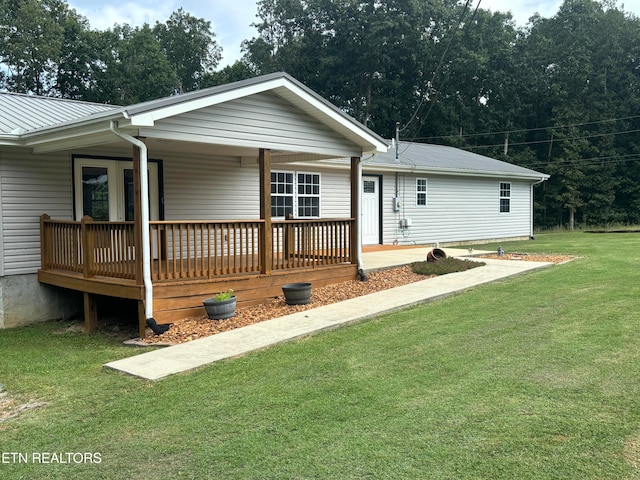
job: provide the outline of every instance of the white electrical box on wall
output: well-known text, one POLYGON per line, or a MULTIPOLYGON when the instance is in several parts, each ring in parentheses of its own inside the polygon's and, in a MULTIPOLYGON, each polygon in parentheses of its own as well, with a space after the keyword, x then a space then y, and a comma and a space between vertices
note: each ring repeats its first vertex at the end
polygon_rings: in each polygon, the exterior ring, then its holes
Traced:
POLYGON ((403 218, 405 219, 401 219, 399 223, 399 227, 402 229, 406 229, 412 226, 412 219, 410 218, 403 218))
POLYGON ((393 200, 393 208, 394 212, 399 212, 402 206, 402 201, 400 197, 394 197, 393 200))

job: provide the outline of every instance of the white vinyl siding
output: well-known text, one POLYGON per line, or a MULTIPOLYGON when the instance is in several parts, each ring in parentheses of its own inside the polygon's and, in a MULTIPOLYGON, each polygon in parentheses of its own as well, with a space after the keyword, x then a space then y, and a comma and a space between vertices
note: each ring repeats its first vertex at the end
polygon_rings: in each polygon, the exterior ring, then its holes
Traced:
MULTIPOLYGON (((258 169, 255 165, 242 167, 238 159, 213 158, 166 155, 162 157, 164 170, 164 204, 166 220, 203 219, 236 219, 243 220, 259 218, 259 186, 258 169)), ((320 174, 321 215, 325 218, 348 218, 350 214, 350 183, 348 170, 315 169, 309 164, 299 171, 320 174)), ((285 171, 280 168, 272 168, 272 172, 285 171)))
POLYGON ((303 151, 313 154, 340 157, 358 156, 362 153, 345 139, 338 138, 335 132, 273 93, 262 93, 158 121, 152 129, 142 129, 139 135, 150 138, 161 135, 168 139, 172 139, 253 148, 263 148, 296 152, 303 151))
POLYGON ((73 212, 72 206, 71 163, 70 156, 63 154, 31 155, 19 152, 3 151, 0 155, 0 182, 2 218, 2 245, 3 275, 36 273, 40 266, 40 216, 45 213, 53 218, 71 220, 73 212))
POLYGON ((238 159, 167 155, 162 157, 164 172, 164 207, 166 220, 229 220, 233 219, 246 220, 259 219, 259 180, 257 167, 241 167, 238 159))
POLYGON ((525 237, 531 236, 531 208, 532 202, 530 181, 510 181, 510 215, 500 214, 497 202, 497 180, 490 178, 458 177, 452 176, 428 176, 428 206, 417 206, 415 202, 405 201, 415 195, 416 183, 417 175, 399 174, 397 187, 400 198, 404 200, 400 212, 394 212, 392 206, 392 198, 396 196, 396 183, 395 174, 387 174, 383 185, 383 243, 390 244, 397 240, 401 244, 425 244, 525 237), (399 220, 410 217, 412 224, 408 229, 402 230, 398 228, 399 220))

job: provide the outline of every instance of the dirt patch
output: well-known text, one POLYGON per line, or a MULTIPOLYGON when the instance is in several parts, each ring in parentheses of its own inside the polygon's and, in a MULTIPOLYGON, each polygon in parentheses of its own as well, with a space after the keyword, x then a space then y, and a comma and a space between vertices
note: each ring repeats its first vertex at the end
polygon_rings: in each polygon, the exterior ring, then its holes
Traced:
POLYGON ((633 438, 626 441, 624 447, 623 456, 624 460, 635 468, 639 468, 640 464, 640 438, 633 438))
POLYGON ((24 403, 20 403, 9 397, 6 391, 0 391, 0 423, 15 417, 26 411, 46 405, 46 402, 36 401, 31 401, 24 403))

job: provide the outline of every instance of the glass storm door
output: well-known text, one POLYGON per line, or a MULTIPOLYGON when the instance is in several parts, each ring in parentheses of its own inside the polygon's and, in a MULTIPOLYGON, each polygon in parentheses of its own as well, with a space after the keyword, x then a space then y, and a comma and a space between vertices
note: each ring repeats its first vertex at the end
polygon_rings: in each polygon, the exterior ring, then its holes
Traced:
MULTIPOLYGON (((83 216, 88 215, 92 217, 94 221, 133 221, 134 212, 133 177, 133 166, 131 161, 91 159, 81 159, 75 159, 74 169, 75 203, 76 220, 81 220, 83 216)), ((150 220, 159 220, 159 190, 158 165, 154 162, 148 162, 149 197, 149 208, 150 220)))

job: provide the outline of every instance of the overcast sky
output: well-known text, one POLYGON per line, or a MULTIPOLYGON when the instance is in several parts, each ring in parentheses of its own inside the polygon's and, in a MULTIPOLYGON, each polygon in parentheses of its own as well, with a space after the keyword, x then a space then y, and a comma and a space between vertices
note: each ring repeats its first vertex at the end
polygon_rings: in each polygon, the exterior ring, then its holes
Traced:
MULTIPOLYGON (((89 19, 92 28, 102 30, 112 27, 115 23, 137 26, 147 23, 153 26, 157 21, 164 23, 172 13, 181 7, 191 15, 211 21, 217 42, 224 49, 220 68, 233 63, 241 57, 240 47, 242 41, 256 36, 256 30, 250 26, 256 21, 257 7, 256 0, 139 0, 135 1, 101 0, 68 0, 67 4, 89 19)), ((481 8, 493 11, 511 12, 518 25, 525 25, 530 17, 537 12, 543 17, 553 17, 562 3, 562 0, 481 0, 481 8)), ((626 11, 640 16, 640 0, 617 1, 626 11)), ((474 0, 473 7, 477 5, 478 0, 474 0)))

